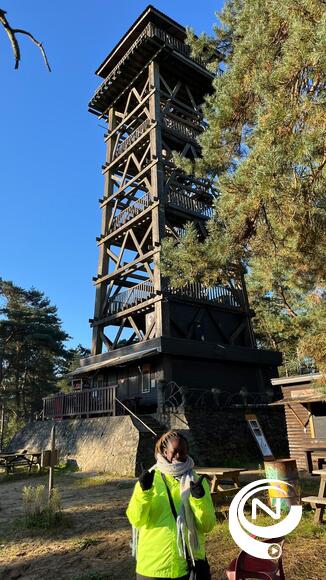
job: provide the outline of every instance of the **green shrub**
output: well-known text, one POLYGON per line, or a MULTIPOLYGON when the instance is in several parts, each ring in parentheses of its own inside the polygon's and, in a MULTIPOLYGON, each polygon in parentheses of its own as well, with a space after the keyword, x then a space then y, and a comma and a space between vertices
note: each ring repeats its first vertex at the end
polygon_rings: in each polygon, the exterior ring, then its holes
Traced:
POLYGON ((53 488, 50 499, 48 501, 47 493, 44 485, 39 485, 35 487, 27 486, 23 487, 23 504, 25 520, 25 523, 28 528, 47 528, 55 526, 62 522, 61 499, 61 495, 58 488, 53 488))
POLYGON ((47 500, 46 493, 44 485, 37 485, 36 487, 30 486, 24 486, 23 491, 23 504, 24 514, 26 519, 39 517, 43 513, 47 506, 47 500))

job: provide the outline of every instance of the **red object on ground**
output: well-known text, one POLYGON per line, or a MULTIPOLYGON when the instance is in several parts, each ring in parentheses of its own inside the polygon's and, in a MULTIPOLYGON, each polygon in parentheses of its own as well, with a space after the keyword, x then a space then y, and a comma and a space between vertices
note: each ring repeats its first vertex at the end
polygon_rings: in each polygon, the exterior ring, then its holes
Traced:
MULTIPOLYGON (((241 551, 238 557, 232 561, 229 567, 226 571, 227 580, 244 580, 252 578, 254 579, 269 580, 285 580, 285 577, 282 562, 282 555, 276 560, 259 559, 252 556, 243 551, 241 551)), ((268 543, 279 543, 283 548, 284 541, 283 537, 276 539, 269 539, 268 543)))

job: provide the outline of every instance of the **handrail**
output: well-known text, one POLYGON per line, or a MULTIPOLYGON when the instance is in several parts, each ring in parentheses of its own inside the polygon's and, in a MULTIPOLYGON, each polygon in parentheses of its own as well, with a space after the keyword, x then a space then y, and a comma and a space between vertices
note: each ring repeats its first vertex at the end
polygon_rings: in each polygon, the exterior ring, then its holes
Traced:
POLYGON ((197 63, 204 68, 206 68, 204 61, 199 57, 195 57, 191 55, 191 51, 190 47, 180 40, 176 38, 162 29, 154 25, 153 29, 154 35, 157 36, 167 44, 181 53, 188 58, 192 60, 197 63))
POLYGON ((43 398, 43 414, 44 418, 61 418, 65 417, 87 415, 91 414, 96 415, 107 413, 115 416, 115 386, 111 387, 98 387, 67 393, 60 392, 43 398))
POLYGON ((199 283, 189 283, 180 288, 174 288, 170 286, 168 289, 168 293, 172 295, 191 298, 207 302, 219 304, 236 308, 243 308, 243 299, 241 290, 232 290, 226 286, 216 285, 210 287, 206 287, 199 283))
POLYGON ((112 298, 108 300, 108 314, 115 314, 129 307, 140 303, 151 298, 154 294, 154 285, 149 279, 148 281, 142 282, 136 285, 131 288, 116 295, 112 298))
POLYGON ((115 400, 125 409, 141 423, 150 431, 157 437, 157 433, 156 433, 143 421, 135 414, 123 403, 115 396, 115 400))
POLYGON ((204 216, 208 218, 212 217, 213 213, 213 208, 207 204, 201 201, 177 191, 170 189, 168 193, 167 200, 170 204, 198 214, 204 216))
POLYGON ((136 200, 135 200, 118 214, 114 218, 111 225, 110 230, 113 231, 117 229, 146 209, 150 204, 152 200, 148 191, 144 196, 136 200))
POLYGON ((188 125, 178 120, 172 118, 167 115, 162 118, 162 123, 167 129, 175 131, 181 134, 188 139, 192 139, 193 141, 197 141, 197 138, 201 132, 199 127, 198 130, 192 128, 188 125))
POLYGON ((142 123, 121 143, 117 146, 114 157, 115 158, 122 154, 130 145, 134 142, 150 127, 151 123, 150 119, 147 119, 142 123))

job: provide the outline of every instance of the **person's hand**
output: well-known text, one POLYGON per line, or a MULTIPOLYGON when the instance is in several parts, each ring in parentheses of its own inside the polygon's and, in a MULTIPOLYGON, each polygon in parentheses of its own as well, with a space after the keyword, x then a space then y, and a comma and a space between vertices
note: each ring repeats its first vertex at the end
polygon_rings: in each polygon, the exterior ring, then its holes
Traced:
POLYGON ((205 476, 201 475, 197 482, 190 481, 190 492, 193 497, 197 499, 204 497, 205 493, 204 486, 203 488, 202 481, 204 477, 205 476))
POLYGON ((141 487, 143 491, 145 491, 149 490, 152 486, 154 478, 155 471, 154 470, 150 471, 146 470, 142 464, 142 471, 139 477, 139 482, 141 487))

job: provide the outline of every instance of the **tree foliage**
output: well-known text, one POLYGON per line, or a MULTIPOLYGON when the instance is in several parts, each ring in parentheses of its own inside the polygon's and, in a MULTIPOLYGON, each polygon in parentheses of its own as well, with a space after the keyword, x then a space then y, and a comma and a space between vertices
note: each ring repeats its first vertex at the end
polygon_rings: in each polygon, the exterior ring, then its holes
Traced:
MULTIPOLYGON (((91 353, 90 349, 83 347, 80 343, 76 347, 70 350, 70 360, 68 369, 69 373, 77 369, 80 365, 80 359, 84 358, 89 357, 91 353)), ((67 392, 65 393, 71 392, 72 386, 71 379, 68 377, 64 377, 58 381, 58 387, 61 392, 67 392)))
POLYGON ((257 330, 264 344, 285 350, 290 342, 290 351, 295 351, 297 356, 313 356, 322 368, 325 363, 325 347, 319 349, 314 338, 322 332, 320 317, 316 313, 324 309, 325 256, 326 124, 325 106, 326 60, 326 17, 325 2, 321 0, 285 0, 280 3, 275 0, 227 0, 212 38, 203 35, 197 40, 190 32, 188 41, 197 55, 201 54, 213 66, 223 72, 214 78, 212 94, 206 98, 205 113, 209 128, 199 137, 203 155, 194 164, 175 159, 187 172, 209 175, 215 180, 218 191, 214 217, 209 225, 209 235, 203 244, 195 244, 191 228, 179 249, 170 241, 166 243, 163 265, 175 285, 196 278, 210 284, 220 278, 230 264, 247 267, 250 295, 257 312, 257 330), (198 257, 197 267, 190 272, 187 260, 193 264, 198 257), (214 45, 218 57, 212 62, 214 45))
POLYGON ((72 356, 71 351, 67 350, 64 343, 70 337, 61 329, 61 322, 57 314, 57 310, 43 294, 34 288, 26 290, 15 285, 11 282, 0 279, 0 400, 5 400, 7 411, 10 411, 10 421, 13 426, 30 419, 34 412, 42 409, 42 398, 56 390, 58 378, 65 372, 72 356))

